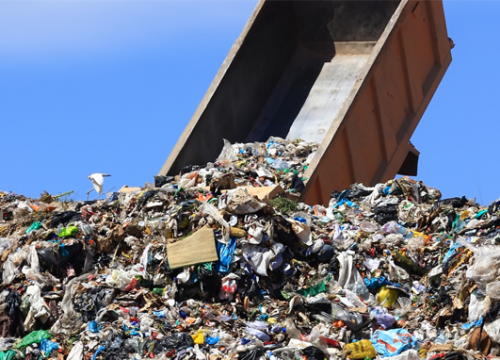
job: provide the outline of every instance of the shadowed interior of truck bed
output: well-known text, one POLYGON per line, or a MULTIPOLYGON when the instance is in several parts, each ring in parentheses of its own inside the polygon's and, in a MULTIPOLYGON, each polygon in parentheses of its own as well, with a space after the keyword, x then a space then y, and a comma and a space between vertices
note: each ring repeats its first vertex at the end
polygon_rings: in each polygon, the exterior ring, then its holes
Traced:
POLYGON ((376 43, 396 9, 400 1, 377 1, 266 1, 254 19, 252 25, 221 78, 211 95, 208 91, 204 100, 208 100, 204 109, 192 118, 199 117, 170 168, 170 173, 175 174, 184 166, 190 164, 202 164, 216 159, 222 147, 222 137, 232 142, 265 141, 271 136, 287 137, 291 139, 300 138, 310 141, 321 141, 356 82, 368 60, 376 43), (202 148, 203 152, 192 150, 202 148))
POLYGON ((321 142, 325 134, 353 87, 368 59, 375 44, 397 6, 397 2, 325 1, 312 2, 292 2, 298 43, 288 63, 248 137, 248 141, 265 141, 270 136, 286 137, 291 140, 299 138, 309 141, 321 142))

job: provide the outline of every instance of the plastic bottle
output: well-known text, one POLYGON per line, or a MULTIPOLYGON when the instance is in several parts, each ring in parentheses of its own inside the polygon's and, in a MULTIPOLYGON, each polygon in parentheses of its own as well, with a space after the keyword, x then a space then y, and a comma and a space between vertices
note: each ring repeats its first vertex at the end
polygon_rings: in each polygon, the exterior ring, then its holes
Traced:
POLYGON ((279 359, 275 356, 274 355, 269 349, 266 353, 268 357, 269 360, 277 360, 279 359))

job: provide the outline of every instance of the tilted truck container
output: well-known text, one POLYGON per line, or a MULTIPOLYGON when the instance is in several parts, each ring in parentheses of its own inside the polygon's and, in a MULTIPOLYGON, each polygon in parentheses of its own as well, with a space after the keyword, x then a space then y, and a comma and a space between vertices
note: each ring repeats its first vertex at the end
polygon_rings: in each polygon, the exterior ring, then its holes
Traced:
POLYGON ((320 142, 319 148, 306 173, 306 187, 300 199, 310 204, 328 202, 332 190, 341 190, 356 182, 372 185, 392 178, 397 174, 416 175, 419 152, 408 142, 451 61, 451 42, 447 34, 442 1, 276 1, 262 0, 258 4, 241 34, 237 39, 196 111, 159 173, 177 175, 182 167, 214 161, 221 151, 224 137, 232 142, 266 141, 271 136, 320 142))

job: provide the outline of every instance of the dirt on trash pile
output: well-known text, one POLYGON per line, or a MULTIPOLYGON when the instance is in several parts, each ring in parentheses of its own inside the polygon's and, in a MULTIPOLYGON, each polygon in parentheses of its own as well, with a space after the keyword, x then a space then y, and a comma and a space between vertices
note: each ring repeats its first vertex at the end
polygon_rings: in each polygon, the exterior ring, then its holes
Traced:
POLYGON ((304 187, 304 173, 317 148, 317 144, 273 138, 264 143, 226 145, 218 159, 203 166, 188 166, 177 176, 159 176, 142 188, 124 188, 96 201, 57 201, 47 194, 36 200, 12 193, 0 192, 0 255, 2 284, 0 294, 0 359, 198 359, 284 360, 367 359, 391 357, 398 360, 491 358, 499 355, 500 345, 500 222, 498 201, 485 208, 464 197, 442 199, 440 191, 406 177, 369 187, 358 184, 332 192, 329 204, 309 205, 296 201, 304 187))

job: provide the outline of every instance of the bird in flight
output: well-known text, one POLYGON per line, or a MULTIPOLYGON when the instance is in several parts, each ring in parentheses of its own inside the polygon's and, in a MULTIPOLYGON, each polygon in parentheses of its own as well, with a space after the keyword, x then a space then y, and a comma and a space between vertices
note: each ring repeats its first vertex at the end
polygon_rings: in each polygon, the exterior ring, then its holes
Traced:
POLYGON ((101 194, 103 189, 103 185, 104 177, 108 177, 112 175, 110 175, 101 173, 94 173, 89 176, 88 175, 88 179, 92 180, 92 183, 95 190, 98 194, 101 194))

